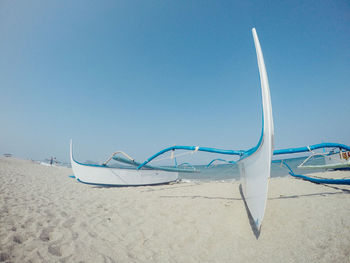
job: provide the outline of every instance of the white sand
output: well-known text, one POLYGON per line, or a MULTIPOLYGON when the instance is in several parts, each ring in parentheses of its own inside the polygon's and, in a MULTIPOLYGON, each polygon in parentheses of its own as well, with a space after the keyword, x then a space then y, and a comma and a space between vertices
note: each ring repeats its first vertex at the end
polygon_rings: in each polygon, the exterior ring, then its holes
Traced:
MULTIPOLYGON (((239 183, 186 183, 158 186, 119 188, 101 188, 79 183, 67 176, 72 174, 71 168, 47 167, 28 161, 19 160, 12 158, 0 158, 0 261, 11 262, 265 262, 350 262, 350 187, 319 185, 292 178, 279 178, 270 180, 269 198, 260 236, 258 240, 253 233, 239 190, 239 183)), ((350 177, 350 172, 328 172, 320 175, 336 178, 350 177)))

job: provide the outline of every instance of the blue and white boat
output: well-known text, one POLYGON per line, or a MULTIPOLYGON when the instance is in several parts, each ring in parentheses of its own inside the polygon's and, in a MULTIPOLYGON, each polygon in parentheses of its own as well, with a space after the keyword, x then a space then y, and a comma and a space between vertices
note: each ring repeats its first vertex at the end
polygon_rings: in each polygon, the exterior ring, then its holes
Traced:
POLYGON ((103 165, 87 164, 80 163, 74 159, 73 152, 73 144, 71 140, 70 145, 70 157, 72 169, 76 179, 80 182, 88 184, 100 185, 105 186, 129 186, 152 185, 168 183, 178 180, 179 173, 176 171, 169 171, 150 169, 124 169, 120 168, 110 167, 104 164, 103 165))
POLYGON ((128 169, 111 167, 106 164, 98 165, 83 164, 76 161, 73 156, 73 147, 71 141, 70 150, 70 156, 72 168, 76 178, 81 182, 89 184, 120 186, 150 185, 168 183, 178 180, 179 172, 185 168, 176 167, 171 169, 168 167, 150 166, 148 163, 166 152, 178 150, 186 150, 195 152, 199 151, 230 155, 237 155, 241 158, 238 160, 239 170, 243 179, 242 186, 242 190, 246 204, 249 210, 250 214, 258 229, 260 228, 264 215, 266 205, 268 186, 268 181, 270 177, 271 162, 273 151, 273 143, 274 131, 270 93, 267 75, 262 52, 257 34, 254 27, 252 30, 256 51, 260 78, 262 97, 262 107, 263 115, 261 136, 257 145, 249 150, 226 150, 213 148, 194 146, 175 146, 169 147, 155 154, 142 163, 136 163, 129 155, 123 154, 127 158, 122 159, 114 158, 115 160, 129 163, 138 167, 135 169, 128 169))

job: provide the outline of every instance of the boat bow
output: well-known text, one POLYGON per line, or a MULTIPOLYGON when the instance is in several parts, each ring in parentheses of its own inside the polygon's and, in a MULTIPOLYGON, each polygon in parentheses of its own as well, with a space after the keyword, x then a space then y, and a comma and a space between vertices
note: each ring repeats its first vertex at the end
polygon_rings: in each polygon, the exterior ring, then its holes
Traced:
POLYGON ((268 181, 270 176, 272 155, 273 155, 273 145, 274 129, 270 93, 267 74, 264 61, 263 55, 258 37, 254 27, 252 30, 256 51, 260 77, 262 100, 262 130, 260 139, 257 145, 246 152, 238 162, 238 165, 242 182, 242 191, 245 202, 250 214, 251 218, 254 222, 257 230, 260 230, 261 225, 265 212, 268 188, 268 181))

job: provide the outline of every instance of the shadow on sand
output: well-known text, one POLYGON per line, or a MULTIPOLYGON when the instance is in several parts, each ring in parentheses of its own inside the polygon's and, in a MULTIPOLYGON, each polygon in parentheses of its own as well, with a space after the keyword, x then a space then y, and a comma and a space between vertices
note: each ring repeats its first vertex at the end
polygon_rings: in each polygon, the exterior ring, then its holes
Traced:
POLYGON ((235 201, 239 201, 243 199, 239 198, 233 198, 217 197, 204 196, 196 195, 191 195, 187 196, 183 195, 185 196, 160 196, 160 198, 179 198, 196 199, 200 199, 217 200, 224 200, 235 201))
POLYGON ((239 186, 239 190, 243 201, 245 206, 246 211, 248 216, 249 222, 253 233, 257 240, 259 238, 260 234, 261 227, 258 229, 252 216, 247 205, 245 198, 243 194, 242 187, 241 183, 239 186))

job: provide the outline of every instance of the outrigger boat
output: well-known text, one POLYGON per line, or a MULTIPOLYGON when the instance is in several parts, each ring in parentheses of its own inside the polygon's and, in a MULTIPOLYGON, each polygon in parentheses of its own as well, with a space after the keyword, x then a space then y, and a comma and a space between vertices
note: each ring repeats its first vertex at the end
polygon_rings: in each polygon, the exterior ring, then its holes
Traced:
POLYGON ((334 152, 334 150, 331 151, 327 153, 318 153, 312 152, 312 155, 311 155, 304 160, 298 167, 300 169, 331 169, 335 170, 344 169, 350 169, 350 151, 342 151, 341 148, 339 152, 334 152), (323 158, 324 162, 324 164, 308 164, 315 158, 323 158))
POLYGON ((329 154, 325 156, 325 165, 321 168, 324 169, 333 169, 337 170, 342 169, 350 169, 350 151, 346 151, 344 152, 340 150, 340 152, 339 153, 329 154))
MULTIPOLYGON (((76 179, 80 182, 90 184, 105 186, 131 186, 150 185, 154 185, 168 183, 178 180, 178 172, 176 171, 157 170, 152 168, 139 170, 132 169, 108 167, 106 163, 101 165, 91 164, 85 164, 77 162, 74 158, 73 153, 73 145, 71 140, 70 147, 70 156, 72 169, 76 179)), ((134 160, 130 157, 130 161, 134 160)))
MULTIPOLYGON (((291 154, 305 152, 311 152, 314 154, 310 157, 320 155, 312 151, 317 149, 334 148, 339 148, 341 153, 344 149, 346 154, 350 151, 350 146, 342 144, 336 143, 322 143, 303 147, 291 148, 276 150, 274 151, 274 155, 291 154)), ((289 174, 294 177, 315 183, 320 184, 333 184, 346 185, 350 185, 350 179, 341 179, 323 178, 319 178, 303 175, 299 175, 294 173, 290 166, 283 160, 276 160, 273 162, 279 162, 283 165, 289 170, 289 174)), ((314 169, 318 169, 327 167, 329 169, 344 168, 344 164, 340 165, 335 160, 335 163, 326 164, 324 165, 316 165, 308 166, 314 169)), ((309 159, 308 157, 302 164, 298 166, 298 168, 309 159)))
MULTIPOLYGON (((155 154, 142 163, 136 161, 131 157, 123 152, 119 151, 114 153, 106 162, 101 165, 79 163, 74 159, 72 141, 70 147, 70 156, 72 168, 77 180, 83 183, 98 185, 119 186, 130 186, 162 184, 177 181, 179 177, 179 172, 198 172, 195 167, 186 163, 174 167, 162 166, 153 166, 148 163, 167 152, 172 151, 172 155, 175 150, 187 150, 193 153, 198 151, 228 155, 235 155, 240 157, 238 161, 227 161, 223 159, 215 159, 206 166, 209 167, 216 161, 225 162, 229 164, 235 164, 237 163, 242 181, 242 192, 244 200, 250 216, 259 232, 264 215, 266 204, 268 188, 268 182, 270 177, 272 157, 274 155, 289 154, 312 151, 316 149, 336 147, 340 149, 340 155, 338 160, 334 155, 327 155, 326 164, 321 168, 339 168, 339 159, 342 166, 350 164, 350 147, 346 145, 335 143, 325 143, 302 147, 282 149, 273 151, 274 129, 270 93, 267 75, 262 52, 258 37, 254 27, 252 30, 257 56, 261 87, 262 97, 262 129, 260 139, 256 146, 248 150, 226 150, 214 148, 194 146, 174 146, 166 148, 155 154), (136 167, 136 169, 124 168, 119 168, 108 166, 108 162, 113 159, 116 161, 136 167), (346 151, 347 159, 342 151, 342 149, 346 151), (124 157, 116 156, 118 155, 124 155, 124 157)), ((316 183, 335 184, 350 184, 350 179, 323 179, 294 174, 291 168, 283 160, 279 160, 289 169, 291 176, 316 183)))
POLYGON ((316 144, 308 146, 302 147, 291 148, 275 150, 274 155, 290 154, 306 152, 311 152, 312 154, 304 160, 301 164, 297 166, 300 169, 339 169, 346 168, 350 167, 350 146, 338 143, 319 143, 321 144, 316 144), (304 165, 315 157, 323 157, 326 164, 310 165, 304 165), (314 150, 321 149, 325 149, 328 148, 339 148, 339 152, 335 152, 333 150, 327 153, 320 153, 314 152, 314 150))
MULTIPOLYGON (((179 169, 184 168, 175 168, 170 171, 167 167, 154 167, 147 164, 164 153, 177 150, 200 151, 214 153, 240 156, 238 163, 240 173, 243 180, 242 185, 242 190, 246 204, 257 229, 260 229, 263 218, 266 205, 268 186, 268 181, 270 176, 272 153, 273 155, 273 141, 274 133, 271 101, 267 75, 262 52, 258 37, 254 27, 252 31, 257 57, 260 78, 262 97, 262 129, 260 139, 256 146, 248 150, 226 150, 213 148, 194 146, 175 146, 169 147, 155 154, 144 162, 138 165, 136 169, 128 169, 111 167, 107 165, 108 161, 115 155, 102 165, 95 165, 79 163, 74 159, 72 141, 70 147, 70 158, 73 171, 78 181, 89 184, 120 186, 150 185, 167 183, 178 180, 179 169)), ((132 158, 122 152, 118 152, 114 154, 122 154, 126 157, 122 161, 132 164, 137 164, 132 158)), ((113 159, 118 161, 118 157, 113 159)))

